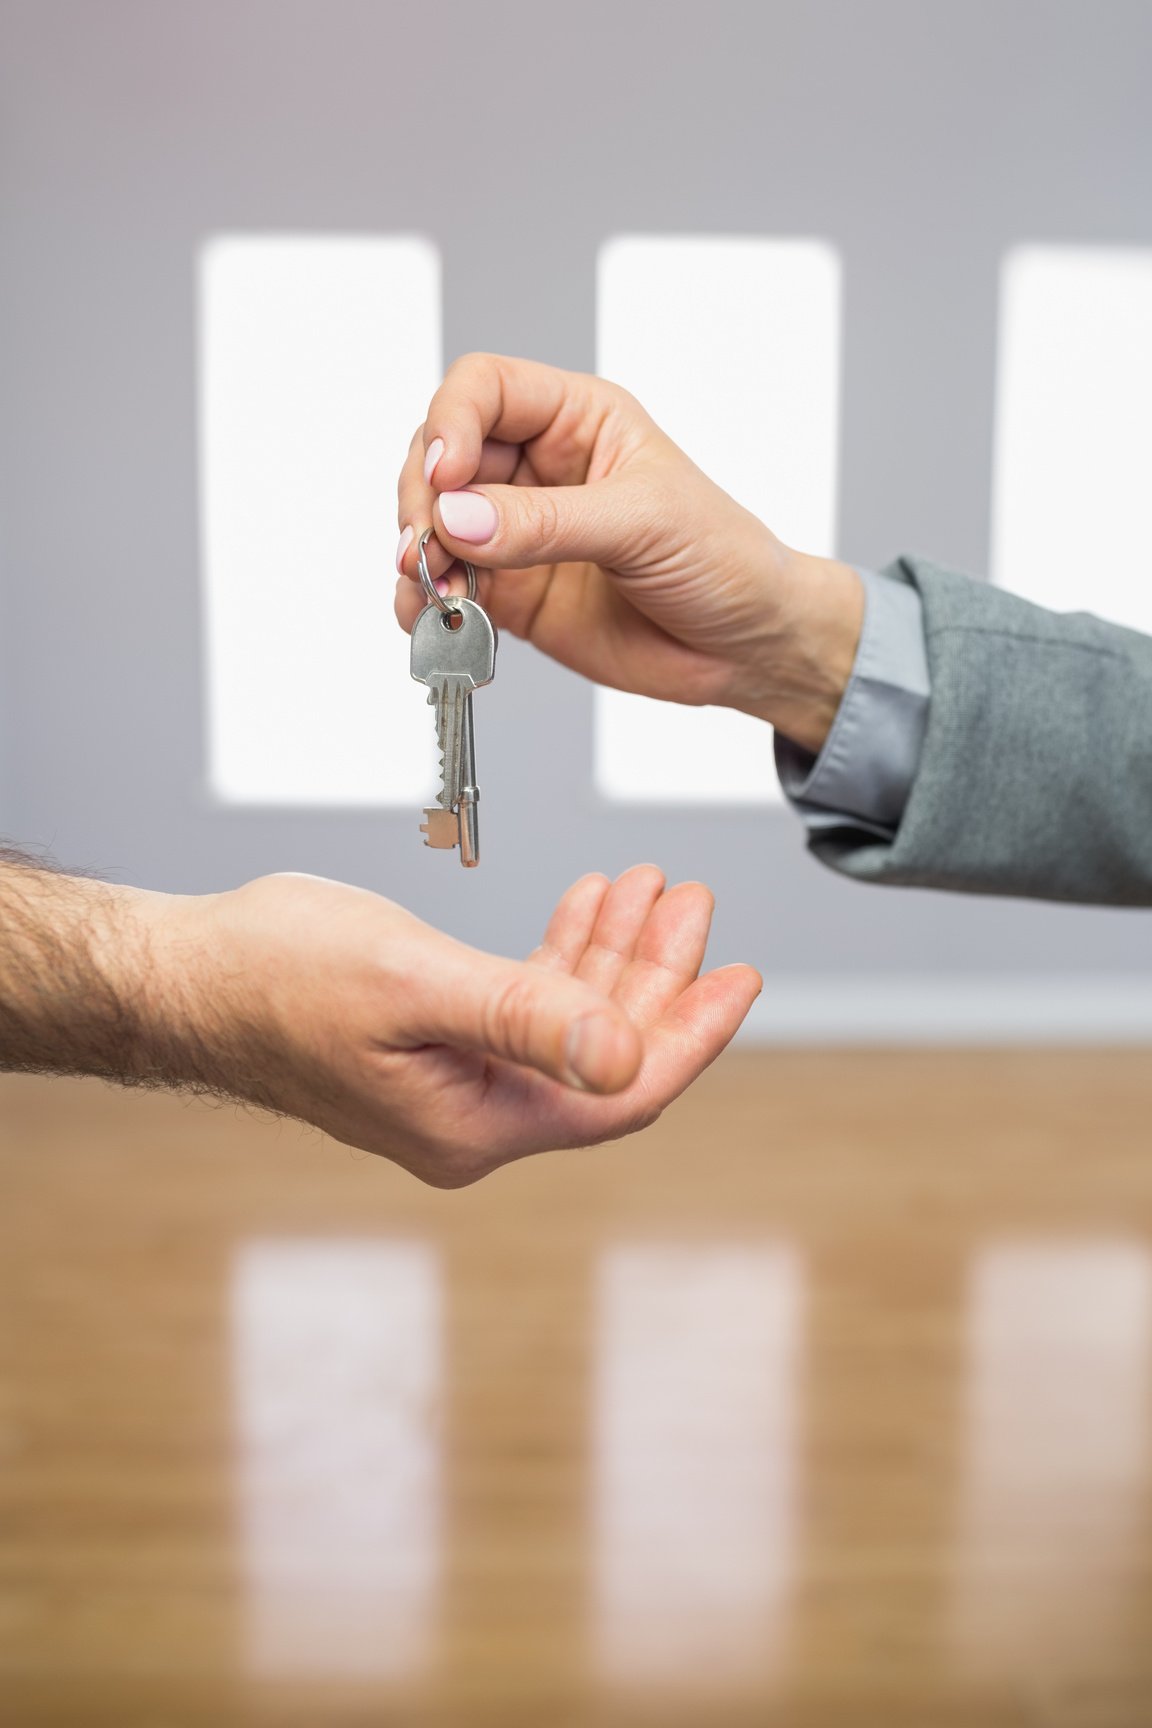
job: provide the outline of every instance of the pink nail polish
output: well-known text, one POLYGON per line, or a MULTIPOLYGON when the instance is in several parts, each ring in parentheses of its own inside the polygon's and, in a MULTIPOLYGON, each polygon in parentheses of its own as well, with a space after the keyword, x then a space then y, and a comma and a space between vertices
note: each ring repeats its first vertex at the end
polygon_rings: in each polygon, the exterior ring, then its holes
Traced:
POLYGON ((428 447, 425 458, 423 476, 426 483, 430 483, 436 467, 444 452, 445 446, 443 439, 437 438, 428 447))
POLYGON ((439 501, 441 519, 449 537, 477 546, 491 539, 498 525, 498 515, 494 504, 484 494, 466 490, 441 494, 439 501))
POLYGON ((399 574, 403 574, 403 562, 404 556, 414 537, 414 529, 410 524, 403 531, 400 537, 396 555, 396 567, 399 574))
POLYGON ((450 580, 446 577, 441 577, 434 580, 434 586, 438 594, 443 597, 449 593, 451 585, 450 580))

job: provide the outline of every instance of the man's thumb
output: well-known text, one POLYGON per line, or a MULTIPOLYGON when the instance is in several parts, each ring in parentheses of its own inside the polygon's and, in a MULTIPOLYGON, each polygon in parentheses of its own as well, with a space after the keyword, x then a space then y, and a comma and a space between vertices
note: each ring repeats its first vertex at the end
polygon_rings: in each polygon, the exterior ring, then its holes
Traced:
POLYGON ((640 1034, 625 1014, 590 986, 566 975, 551 974, 524 964, 483 955, 460 946, 461 965, 450 967, 429 1011, 436 1018, 427 1031, 435 1040, 468 1048, 538 1070, 570 1086, 599 1093, 622 1091, 637 1074, 643 1054, 640 1034))

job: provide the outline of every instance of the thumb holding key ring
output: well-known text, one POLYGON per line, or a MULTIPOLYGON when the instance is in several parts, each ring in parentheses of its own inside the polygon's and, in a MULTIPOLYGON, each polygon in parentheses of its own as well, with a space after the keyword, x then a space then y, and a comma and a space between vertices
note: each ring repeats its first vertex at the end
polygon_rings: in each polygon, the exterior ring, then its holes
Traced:
MULTIPOLYGON (((433 527, 429 527, 422 532, 418 541, 418 565, 420 582, 430 603, 436 606, 441 613, 445 615, 459 611, 457 602, 453 599, 445 599, 439 594, 431 577, 427 561, 427 543, 434 533, 433 527)), ((468 583, 467 599, 474 602, 477 592, 477 577, 475 567, 469 562, 463 561, 468 583)))

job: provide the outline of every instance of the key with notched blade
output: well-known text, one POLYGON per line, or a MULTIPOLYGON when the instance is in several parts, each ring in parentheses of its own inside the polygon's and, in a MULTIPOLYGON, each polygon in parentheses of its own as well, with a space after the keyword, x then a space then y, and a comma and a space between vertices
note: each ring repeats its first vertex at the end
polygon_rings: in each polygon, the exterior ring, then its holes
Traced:
POLYGON ((482 606, 471 599, 450 600, 447 612, 430 603, 416 620, 411 637, 411 675, 429 689, 428 701, 436 707, 438 741, 441 753, 441 782, 438 804, 424 811, 426 844, 436 849, 460 848, 462 865, 473 868, 479 862, 478 813, 479 789, 476 783, 472 693, 494 679, 497 634, 482 606))

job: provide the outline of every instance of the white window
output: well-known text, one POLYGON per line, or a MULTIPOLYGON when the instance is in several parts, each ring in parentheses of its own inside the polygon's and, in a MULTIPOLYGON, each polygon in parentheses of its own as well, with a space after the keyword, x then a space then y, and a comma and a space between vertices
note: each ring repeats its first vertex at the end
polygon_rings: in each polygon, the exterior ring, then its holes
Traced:
POLYGON ((1024 246, 1008 254, 1002 272, 992 562, 997 583, 1055 610, 1083 610, 1152 632, 1152 262, 1152 250, 1024 246))
MULTIPOLYGON (((699 466, 789 544, 812 553, 831 554, 835 540, 841 325, 839 256, 831 247, 818 241, 694 236, 623 236, 610 241, 600 253, 598 277, 597 371, 631 390, 662 427, 699 466)), ((685 708, 611 690, 597 696, 596 784, 612 799, 735 803, 758 802, 779 795, 772 764, 771 733, 763 723, 725 710, 685 708)))
POLYGON ((232 1312, 238 1508, 248 1602, 248 1661, 256 1673, 362 1676, 405 1673, 428 1659, 439 1580, 441 1335, 439 1270, 433 1252, 419 1244, 366 1241, 254 1241, 244 1246, 233 1269, 232 1312))
POLYGON ((215 239, 202 252, 200 285, 202 534, 206 586, 210 785, 226 802, 303 805, 419 803, 435 782, 433 732, 422 707, 426 693, 409 680, 407 640, 393 617, 396 476, 441 370, 439 259, 434 248, 419 238, 237 237, 215 239))

